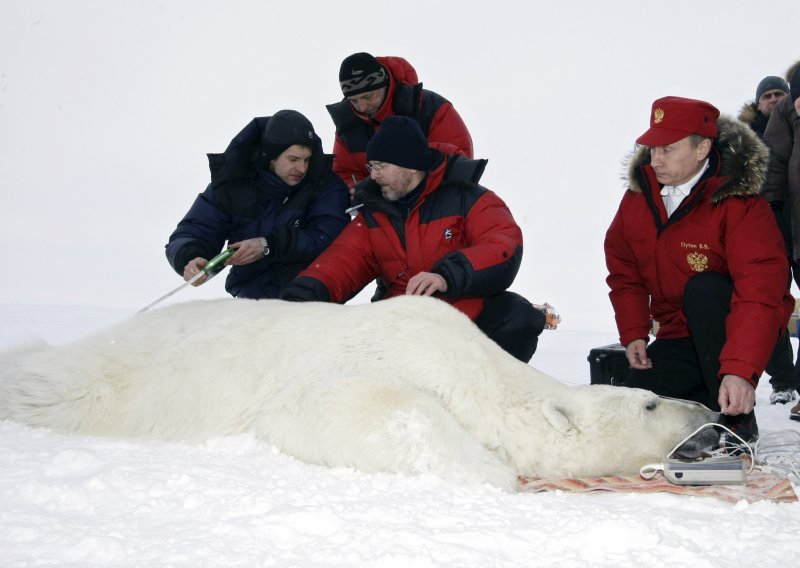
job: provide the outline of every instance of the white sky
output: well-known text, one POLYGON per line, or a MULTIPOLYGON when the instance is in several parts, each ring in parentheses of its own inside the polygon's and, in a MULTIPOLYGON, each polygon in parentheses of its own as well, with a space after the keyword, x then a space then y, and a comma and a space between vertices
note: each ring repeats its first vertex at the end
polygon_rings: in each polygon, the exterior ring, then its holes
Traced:
MULTIPOLYGON (((477 156, 490 159, 483 183, 506 199, 525 234, 525 257, 514 288, 536 302, 551 301, 564 316, 564 328, 613 330, 601 241, 623 192, 621 162, 647 124, 651 101, 667 94, 706 99, 728 114, 736 114, 764 75, 781 75, 800 55, 796 47, 798 3, 784 0, 761 5, 752 1, 596 2, 439 2, 412 0, 402 3, 228 1, 177 1, 0 0, 0 240, 3 244, 0 303, 142 306, 183 282, 166 263, 162 245, 209 178, 205 153, 222 151, 235 133, 254 116, 269 115, 282 108, 295 108, 310 117, 329 152, 334 129, 323 105, 339 100, 338 69, 342 59, 355 51, 404 56, 415 66, 424 85, 452 100, 473 134, 477 156)), ((221 276, 201 289, 183 291, 178 299, 224 296, 221 276)))

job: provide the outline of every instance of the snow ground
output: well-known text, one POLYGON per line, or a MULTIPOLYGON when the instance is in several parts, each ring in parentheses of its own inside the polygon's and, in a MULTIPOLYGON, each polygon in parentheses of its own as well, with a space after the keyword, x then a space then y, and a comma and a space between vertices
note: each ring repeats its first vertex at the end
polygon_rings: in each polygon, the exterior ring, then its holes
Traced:
MULTIPOLYGON (((775 567, 796 565, 797 536, 800 532, 800 504, 763 503, 733 505, 707 498, 656 494, 505 494, 495 489, 455 487, 430 476, 367 475, 355 471, 306 465, 263 444, 250 435, 212 439, 201 445, 149 443, 57 434, 0 421, 0 559, 1 566, 117 567, 358 566, 394 567, 477 566, 684 566, 701 567, 757 565, 775 567)), ((0 348, 40 336, 53 343, 64 343, 121 320, 132 313, 124 309, 46 306, 0 305, 0 348)), ((566 324, 543 337, 533 365, 573 385, 589 382, 588 349, 615 341, 612 334, 571 330, 566 324)), ((757 415, 762 432, 800 428, 800 423, 788 421, 788 407, 768 405, 769 385, 764 379, 757 392, 757 415)))

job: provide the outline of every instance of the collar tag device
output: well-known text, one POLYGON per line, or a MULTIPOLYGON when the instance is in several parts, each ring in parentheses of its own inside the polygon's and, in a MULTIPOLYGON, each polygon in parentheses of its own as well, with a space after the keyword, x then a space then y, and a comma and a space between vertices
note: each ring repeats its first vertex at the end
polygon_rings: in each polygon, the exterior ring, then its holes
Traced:
POLYGON ((719 458, 710 458, 695 462, 671 459, 665 462, 663 472, 666 479, 675 485, 717 485, 746 484, 746 464, 744 460, 733 457, 721 457, 719 458))
POLYGON ((714 423, 708 423, 703 425, 681 441, 667 456, 663 463, 650 464, 643 466, 640 470, 640 476, 647 480, 653 479, 660 471, 670 483, 677 485, 741 485, 746 484, 748 474, 752 472, 755 464, 755 459, 753 451, 749 444, 725 426, 714 423), (711 427, 720 428, 742 443, 741 448, 745 448, 749 457, 749 463, 737 455, 728 453, 726 449, 721 446, 703 459, 691 460, 680 459, 671 457, 679 447, 702 430, 711 427))

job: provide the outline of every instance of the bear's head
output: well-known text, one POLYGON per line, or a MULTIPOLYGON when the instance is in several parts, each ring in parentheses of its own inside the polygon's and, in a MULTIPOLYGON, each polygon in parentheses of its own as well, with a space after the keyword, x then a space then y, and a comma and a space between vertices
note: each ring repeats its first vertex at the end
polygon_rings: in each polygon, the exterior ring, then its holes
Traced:
MULTIPOLYGON (((571 396, 546 398, 542 403, 542 411, 547 426, 543 438, 551 443, 537 447, 536 462, 552 475, 553 471, 559 472, 558 476, 571 477, 636 474, 645 464, 660 463, 687 437, 704 424, 717 422, 718 414, 697 403, 661 397, 646 390, 598 385, 570 388, 571 396), (541 455, 546 448, 549 455, 541 455)), ((706 427, 681 446, 676 456, 689 458, 701 455, 702 450, 718 442, 719 434, 715 429, 706 427)))

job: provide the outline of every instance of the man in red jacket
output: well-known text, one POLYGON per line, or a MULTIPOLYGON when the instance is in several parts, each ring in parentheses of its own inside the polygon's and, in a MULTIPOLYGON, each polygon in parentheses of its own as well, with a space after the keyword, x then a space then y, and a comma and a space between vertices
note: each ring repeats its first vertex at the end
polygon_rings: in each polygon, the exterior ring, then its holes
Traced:
POLYGON ((451 103, 439 94, 422 88, 414 68, 402 57, 377 57, 361 52, 347 57, 341 64, 339 78, 344 100, 327 106, 336 128, 333 169, 351 189, 360 180, 368 176, 365 153, 368 142, 386 119, 395 115, 411 117, 419 124, 429 144, 445 143, 454 146, 455 151, 473 159, 473 143, 469 132, 462 119, 451 103))
POLYGON ((435 295, 465 313, 491 338, 509 353, 526 363, 531 359, 546 321, 545 314, 521 296, 507 290, 518 272, 522 255, 522 234, 505 203, 495 194, 477 183, 485 166, 485 160, 470 160, 460 155, 446 155, 429 147, 419 125, 412 118, 395 116, 387 119, 365 148, 372 179, 363 182, 363 207, 359 216, 350 223, 330 247, 288 285, 281 297, 288 300, 346 302, 372 280, 380 278, 384 285, 383 298, 406 294, 435 295))
POLYGON ((698 401, 723 413, 722 422, 747 439, 758 435, 753 412, 756 384, 781 333, 785 333, 794 302, 787 290, 788 268, 784 244, 767 202, 759 194, 767 166, 767 150, 746 124, 719 115, 719 111, 707 102, 677 97, 666 97, 653 102, 649 128, 637 141, 640 145, 628 166, 629 188, 606 235, 605 248, 610 294, 622 343, 632 370, 626 385, 650 390, 662 395, 698 401), (647 346, 651 317, 660 324, 655 342, 647 346))

